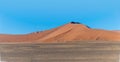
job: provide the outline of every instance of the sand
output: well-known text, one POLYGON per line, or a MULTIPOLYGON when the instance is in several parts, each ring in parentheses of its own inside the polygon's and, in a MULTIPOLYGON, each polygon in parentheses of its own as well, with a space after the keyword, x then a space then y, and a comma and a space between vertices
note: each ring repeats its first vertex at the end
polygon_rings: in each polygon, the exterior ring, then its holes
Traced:
POLYGON ((120 33, 120 30, 114 30, 112 31, 120 33))
POLYGON ((88 26, 81 24, 71 23, 67 23, 69 24, 66 24, 57 28, 55 28, 53 29, 40 32, 36 32, 28 34, 20 35, 11 35, 1 34, 0 37, 0 42, 42 42, 47 43, 62 42, 71 42, 75 41, 73 42, 84 41, 82 40, 87 41, 91 41, 95 40, 96 42, 96 40, 101 41, 120 41, 120 30, 119 32, 117 31, 113 31, 98 29, 93 29, 88 27, 88 26))

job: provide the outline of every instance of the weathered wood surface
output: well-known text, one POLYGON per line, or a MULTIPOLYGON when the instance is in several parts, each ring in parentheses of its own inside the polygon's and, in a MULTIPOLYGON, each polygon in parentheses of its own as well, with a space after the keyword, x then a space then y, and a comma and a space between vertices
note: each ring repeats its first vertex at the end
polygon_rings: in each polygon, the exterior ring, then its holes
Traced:
POLYGON ((120 43, 94 43, 96 42, 90 43, 85 42, 87 43, 82 42, 84 43, 60 43, 56 44, 58 43, 48 44, 26 44, 28 43, 24 44, 0 44, 0 50, 1 62, 119 62, 120 56, 119 58, 120 48, 120 43))

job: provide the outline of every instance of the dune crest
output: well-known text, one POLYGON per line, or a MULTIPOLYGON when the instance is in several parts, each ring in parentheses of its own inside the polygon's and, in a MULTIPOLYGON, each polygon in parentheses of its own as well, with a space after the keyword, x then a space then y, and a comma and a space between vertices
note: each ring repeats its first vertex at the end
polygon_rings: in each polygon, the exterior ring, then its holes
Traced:
POLYGON ((120 33, 112 31, 104 30, 97 29, 93 29, 89 27, 84 25, 77 22, 73 22, 66 24, 57 28, 55 28, 53 29, 40 32, 30 33, 32 34, 20 35, 3 35, 5 34, 0 35, 0 42, 43 42, 47 43, 48 41, 48 43, 55 42, 64 42, 79 41, 91 41, 95 40, 96 42, 96 40, 101 41, 120 41, 120 33))

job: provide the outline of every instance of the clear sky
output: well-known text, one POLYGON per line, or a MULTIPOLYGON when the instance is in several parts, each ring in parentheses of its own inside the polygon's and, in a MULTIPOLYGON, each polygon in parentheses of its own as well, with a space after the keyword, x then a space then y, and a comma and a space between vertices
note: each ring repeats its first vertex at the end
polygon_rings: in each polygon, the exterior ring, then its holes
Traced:
POLYGON ((80 22, 93 28, 97 28, 111 30, 120 30, 120 0, 0 0, 0 33, 3 34, 23 34, 32 32, 37 31, 45 30, 57 27, 58 26, 65 24, 71 21, 75 21, 80 22))

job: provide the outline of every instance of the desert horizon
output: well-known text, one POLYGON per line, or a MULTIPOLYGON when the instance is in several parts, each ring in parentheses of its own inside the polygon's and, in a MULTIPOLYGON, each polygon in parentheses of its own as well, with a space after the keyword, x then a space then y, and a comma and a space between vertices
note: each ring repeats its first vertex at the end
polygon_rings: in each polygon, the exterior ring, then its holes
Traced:
POLYGON ((29 34, 13 35, 1 34, 0 37, 0 42, 33 42, 44 43, 42 42, 48 43, 46 42, 50 43, 59 42, 57 43, 61 42, 59 43, 63 42, 64 44, 64 42, 79 41, 120 41, 120 34, 118 29, 117 31, 115 30, 116 31, 112 30, 113 31, 107 30, 97 29, 93 29, 85 25, 78 22, 72 22, 68 23, 59 27, 48 30, 38 32, 34 32, 29 34))
POLYGON ((120 62, 120 0, 0 0, 0 62, 120 62))

